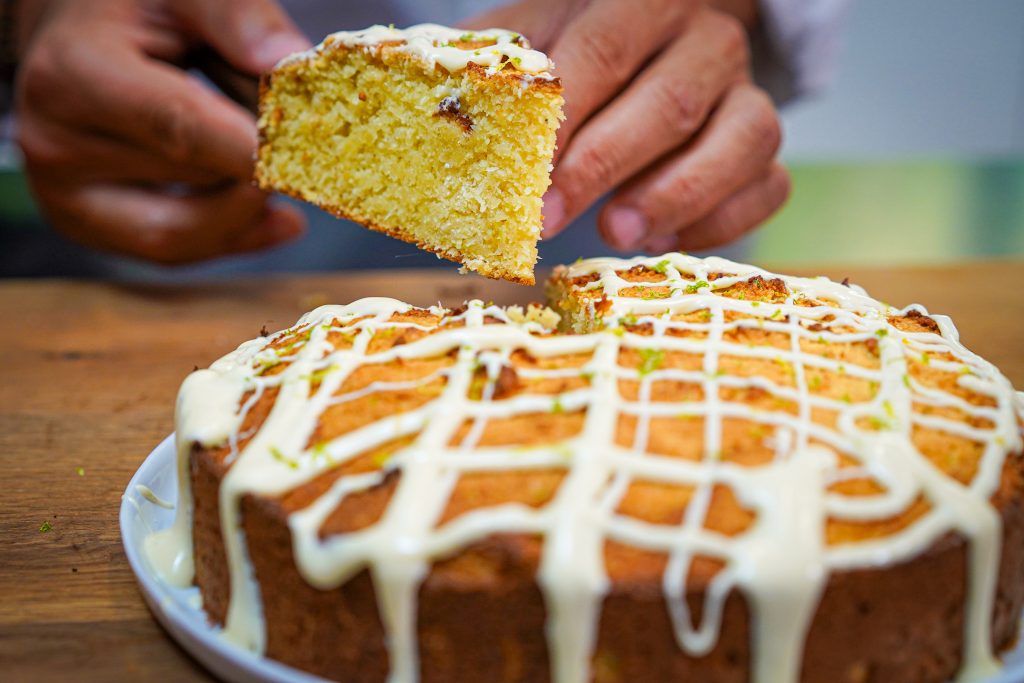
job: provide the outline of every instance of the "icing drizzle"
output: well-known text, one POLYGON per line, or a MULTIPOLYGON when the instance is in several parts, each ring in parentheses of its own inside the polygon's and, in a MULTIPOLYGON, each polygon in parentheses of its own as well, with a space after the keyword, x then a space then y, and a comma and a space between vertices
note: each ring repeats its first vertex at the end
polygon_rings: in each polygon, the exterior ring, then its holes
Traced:
POLYGON ((310 50, 286 57, 275 68, 294 62, 312 58, 337 44, 349 47, 386 45, 391 49, 410 54, 431 66, 439 65, 450 72, 463 71, 471 62, 484 67, 490 75, 508 66, 532 78, 552 79, 553 62, 542 52, 531 49, 528 41, 522 35, 503 29, 489 29, 469 32, 435 24, 424 23, 397 30, 394 26, 375 25, 359 31, 341 31, 330 34, 321 43, 310 50))
POLYGON ((413 307, 393 299, 364 299, 346 306, 324 306, 304 315, 293 329, 252 341, 186 380, 178 397, 179 503, 175 525, 146 539, 150 561, 178 586, 192 581, 188 462, 191 445, 229 445, 231 467, 221 485, 220 508, 232 586, 224 637, 258 652, 264 649, 265 625, 239 519, 239 501, 244 494, 278 495, 400 436, 413 441, 395 452, 382 470, 340 477, 321 497, 289 516, 296 565, 312 586, 335 588, 366 567, 372 574, 395 683, 418 679, 416 594, 433 560, 497 533, 534 533, 544 537, 538 577, 548 612, 547 637, 554 682, 588 681, 603 597, 611 587, 602 556, 607 539, 668 555, 662 588, 680 648, 697 657, 715 645, 725 599, 733 589, 745 594, 752 616, 752 680, 798 681, 805 637, 830 571, 889 565, 923 553, 940 535, 956 530, 969 540, 969 571, 961 679, 977 679, 997 669, 989 633, 1000 548, 1000 518, 988 501, 998 487, 1005 457, 1022 449, 1019 421, 1024 403, 997 369, 963 347, 949 318, 933 315, 940 332, 903 332, 887 320, 924 308, 892 309, 857 288, 819 279, 785 277, 722 259, 670 254, 654 258, 586 260, 563 270, 562 277, 597 276, 578 291, 602 290, 601 330, 581 335, 553 335, 538 322, 474 300, 462 314, 431 308, 442 320, 437 327, 390 320, 413 307), (562 467, 567 473, 552 501, 538 508, 509 503, 468 512, 437 528, 436 524, 461 472, 562 467), (413 410, 385 417, 312 449, 305 446, 327 407, 376 392, 425 386, 443 377, 441 395, 413 410), (553 410, 585 411, 582 432, 563 442, 529 450, 476 445, 488 420, 553 410), (502 401, 491 400, 501 368, 516 349, 537 357, 590 354, 582 368, 519 370, 529 376, 587 376, 587 386, 557 396, 523 393, 502 401), (695 487, 681 525, 657 525, 615 512, 631 481, 639 479, 695 487), (366 529, 320 539, 318 530, 344 497, 380 484, 393 470, 400 470, 397 488, 382 519, 366 529), (910 431, 917 425, 971 440, 983 447, 976 473, 967 485, 949 477, 914 447, 910 431), (703 457, 697 462, 657 456, 649 449, 650 420, 684 413, 703 418, 703 457), (720 458, 724 420, 739 417, 772 427, 774 458, 763 466, 747 467, 720 458), (363 364, 442 356, 455 351, 453 363, 412 382, 377 383, 339 396, 345 379, 363 364), (825 520, 871 521, 892 518, 923 495, 931 507, 903 529, 883 538, 835 545, 825 543, 825 520), (754 525, 734 537, 704 527, 713 487, 719 484, 731 487, 740 503, 756 512, 754 525), (815 393, 808 379, 811 369, 845 373, 877 385, 869 401, 847 402, 815 393), (806 351, 802 342, 816 337, 840 344, 878 340, 879 368, 850 365, 806 351), (685 599, 685 579, 696 556, 718 558, 724 566, 708 586, 701 624, 693 625, 685 599), (722 372, 722 358, 775 359, 792 369, 793 386, 722 372), (934 368, 958 374, 958 386, 987 399, 983 406, 919 382, 908 371, 908 358, 922 358, 934 368), (658 366, 629 368, 617 364, 622 351, 700 354, 700 371, 658 366), (781 303, 747 301, 721 292, 755 276, 783 279, 788 295, 781 303), (720 388, 756 387, 797 405, 797 412, 767 411, 721 398, 720 388), (666 379, 700 385, 703 400, 671 403, 652 401, 652 385, 666 379), (725 338, 728 331, 747 327, 788 335, 789 349, 740 344, 725 338), (246 413, 269 387, 278 389, 277 400, 258 433, 238 435, 246 413), (407 344, 369 353, 370 338, 391 326, 433 332, 407 344), (885 488, 878 496, 843 496, 829 487, 854 477, 870 477, 885 488), (638 420, 632 447, 615 444, 616 423, 625 414, 638 420), (664 274, 657 282, 626 281, 620 274, 639 264, 664 274), (467 398, 472 377, 482 367, 488 379, 479 402, 467 398), (977 421, 965 422, 922 411, 917 406, 953 409, 977 421), (809 419, 815 408, 837 412, 834 430, 809 419), (624 398, 617 388, 622 379, 639 382, 637 401, 624 398), (327 335, 341 331, 353 335, 350 347, 336 348, 327 335), (283 373, 261 376, 263 363, 289 360, 283 373), (284 358, 270 343, 298 333, 284 358), (474 423, 463 441, 452 446, 452 436, 467 419, 474 423), (625 296, 624 289, 657 287, 658 296, 625 296), (707 310, 702 323, 681 321, 678 315, 707 310), (650 334, 637 334, 637 321, 650 325, 650 334), (856 462, 839 468, 839 455, 856 462), (703 335, 673 336, 682 329, 703 335))

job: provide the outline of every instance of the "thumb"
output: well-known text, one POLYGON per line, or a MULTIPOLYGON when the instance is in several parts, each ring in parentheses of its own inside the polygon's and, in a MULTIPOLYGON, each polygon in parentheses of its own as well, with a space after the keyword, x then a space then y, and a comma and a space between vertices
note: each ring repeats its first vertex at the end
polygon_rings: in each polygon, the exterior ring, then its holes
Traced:
POLYGON ((298 29, 286 13, 275 0, 183 0, 174 4, 180 18, 235 67, 249 73, 258 74, 269 70, 282 58, 292 53, 310 49, 311 43, 298 29))

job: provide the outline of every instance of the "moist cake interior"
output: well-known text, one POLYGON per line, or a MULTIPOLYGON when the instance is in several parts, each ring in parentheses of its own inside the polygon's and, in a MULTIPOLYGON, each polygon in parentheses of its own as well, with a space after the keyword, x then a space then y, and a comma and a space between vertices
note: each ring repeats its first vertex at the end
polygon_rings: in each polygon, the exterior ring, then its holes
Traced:
POLYGON ((549 73, 551 62, 517 34, 496 29, 472 33, 423 24, 402 31, 378 26, 361 32, 331 34, 316 50, 287 59, 265 78, 261 89, 260 144, 255 177, 262 188, 287 193, 373 229, 416 244, 485 276, 532 284, 541 224, 542 196, 549 184, 556 129, 561 118, 561 84, 549 73))

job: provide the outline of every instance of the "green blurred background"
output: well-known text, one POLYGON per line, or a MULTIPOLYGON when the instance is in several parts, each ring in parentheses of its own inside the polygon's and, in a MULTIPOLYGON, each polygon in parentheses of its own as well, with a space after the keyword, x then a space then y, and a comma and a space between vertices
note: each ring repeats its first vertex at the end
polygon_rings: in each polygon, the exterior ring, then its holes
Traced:
POLYGON ((754 236, 749 254, 752 261, 775 263, 861 262, 875 264, 933 262, 1024 254, 1024 163, 1017 161, 949 161, 851 163, 791 163, 794 185, 792 197, 786 207, 754 236))

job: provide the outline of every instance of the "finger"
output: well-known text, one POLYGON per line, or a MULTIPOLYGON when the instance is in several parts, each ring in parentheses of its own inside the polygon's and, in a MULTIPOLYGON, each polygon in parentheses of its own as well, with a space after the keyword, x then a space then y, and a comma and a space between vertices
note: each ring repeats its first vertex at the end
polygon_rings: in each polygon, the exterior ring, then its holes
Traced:
POLYGON ((545 238, 553 235, 601 196, 695 134, 728 87, 747 77, 748 58, 745 32, 737 21, 718 13, 707 11, 694 16, 682 37, 674 43, 617 98, 592 118, 576 133, 552 174, 553 192, 560 193, 564 211, 557 223, 553 215, 545 225, 545 238))
POLYGON ((42 182, 73 183, 106 183, 123 181, 154 184, 183 183, 198 187, 210 187, 221 184, 226 180, 223 175, 193 166, 169 161, 139 147, 121 141, 58 125, 43 120, 30 118, 19 122, 17 136, 25 161, 27 171, 42 182))
POLYGON ((66 125, 97 132, 140 146, 175 163, 195 166, 240 179, 251 178, 257 136, 254 118, 241 107, 207 88, 183 72, 167 64, 146 58, 119 43, 78 41, 67 45, 64 49, 42 46, 27 61, 21 79, 21 110, 28 116, 40 116, 66 125))
POLYGON ((298 29, 278 3, 273 0, 180 0, 172 5, 181 19, 189 25, 232 64, 238 68, 253 74, 269 70, 281 59, 287 55, 309 49, 312 44, 298 29))
POLYGON ((514 30, 525 36, 534 49, 547 51, 556 38, 567 21, 573 8, 573 3, 552 3, 548 0, 523 0, 519 2, 507 4, 477 15, 464 22, 460 22, 459 26, 470 30, 479 31, 492 28, 500 28, 514 30))
POLYGON ((622 2, 618 0, 594 0, 568 25, 555 42, 550 55, 556 66, 556 73, 562 80, 565 103, 563 109, 565 119, 558 132, 559 148, 564 149, 576 130, 596 109, 614 96, 632 76, 677 33, 698 6, 696 2, 675 0, 639 0, 635 2, 622 2))
POLYGON ((177 196, 126 186, 76 186, 58 194, 52 186, 38 194, 55 227, 63 233, 86 244, 167 265, 195 262, 223 255, 260 249, 294 238, 303 231, 303 218, 295 208, 284 205, 267 205, 265 195, 242 182, 214 192, 184 196, 177 196))
POLYGON ((692 224, 711 213, 721 202, 767 170, 781 143, 781 129, 773 107, 767 95, 752 85, 740 84, 731 89, 711 116, 702 132, 679 153, 658 164, 629 182, 603 210, 606 234, 611 243, 622 249, 632 249, 654 237, 674 232, 681 226, 692 224))
POLYGON ((780 164, 774 163, 768 173, 733 195, 717 207, 712 213, 693 224, 685 227, 678 233, 660 236, 646 245, 645 249, 652 253, 662 253, 677 249, 690 250, 707 249, 734 241, 765 221, 784 204, 791 191, 791 181, 788 173, 780 164))
POLYGON ((715 10, 732 16, 739 20, 747 31, 752 31, 757 28, 760 12, 759 3, 748 0, 711 0, 709 6, 715 10))

